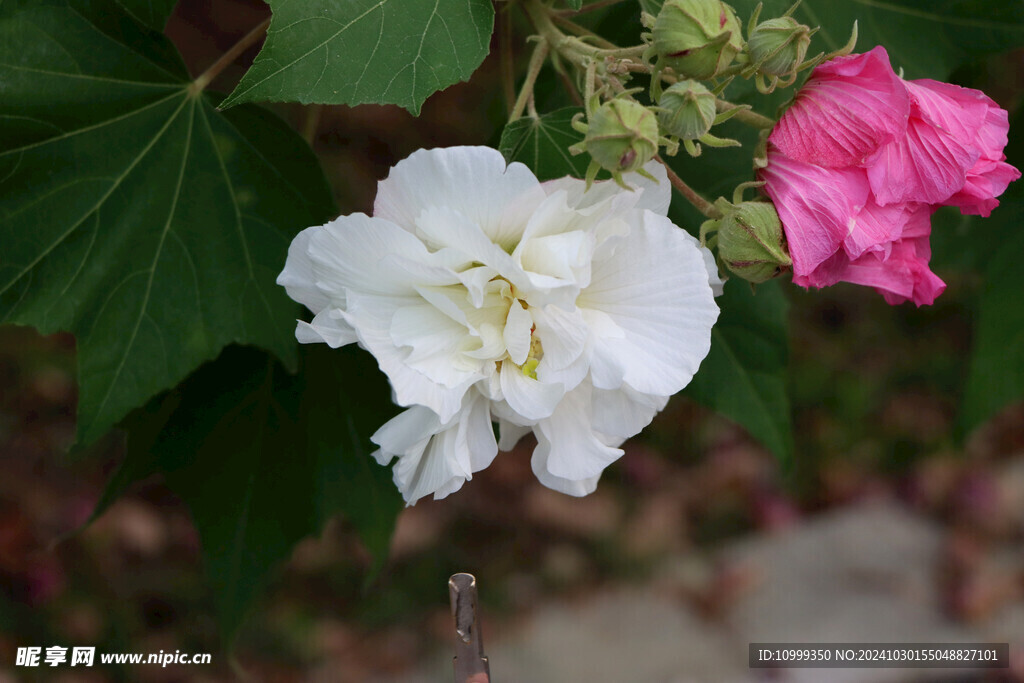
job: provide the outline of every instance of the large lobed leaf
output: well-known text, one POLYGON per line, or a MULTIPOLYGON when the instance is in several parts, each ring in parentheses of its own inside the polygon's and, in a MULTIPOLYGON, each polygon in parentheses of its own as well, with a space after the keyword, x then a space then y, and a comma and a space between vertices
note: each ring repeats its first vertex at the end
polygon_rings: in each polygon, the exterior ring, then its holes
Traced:
POLYGON ((329 518, 341 511, 354 526, 375 558, 375 569, 384 561, 396 517, 404 504, 387 470, 370 458, 368 435, 394 412, 386 385, 368 354, 353 348, 334 350, 323 347, 305 347, 299 374, 289 374, 267 354, 251 348, 230 347, 215 361, 201 367, 177 390, 136 411, 124 424, 129 432, 128 453, 96 509, 97 517, 133 482, 156 472, 163 472, 169 485, 188 505, 198 530, 225 640, 230 641, 253 600, 299 539, 318 533, 329 518))
POLYGON ((117 0, 118 4, 128 13, 141 23, 156 31, 162 31, 178 0, 117 0))
POLYGON ((572 118, 583 110, 577 107, 567 107, 538 117, 523 117, 507 124, 502 132, 499 149, 508 163, 516 161, 526 164, 541 181, 568 176, 583 178, 591 158, 587 154, 571 155, 567 149, 584 137, 570 126, 572 118))
POLYGON ((177 382, 232 341, 260 345, 294 365, 295 344, 291 332, 296 307, 273 281, 282 266, 288 243, 298 229, 324 221, 333 211, 331 196, 313 154, 299 138, 271 114, 252 107, 217 113, 213 96, 194 92, 176 50, 164 37, 141 26, 111 1, 77 0, 73 2, 10 2, 0 5, 0 307, 0 322, 31 325, 46 333, 64 329, 78 338, 79 438, 87 442, 97 438, 133 408, 177 382))
POLYGON ((303 103, 344 104, 354 105, 364 103, 397 104, 418 115, 421 105, 432 93, 469 78, 487 55, 494 22, 494 9, 490 0, 320 0, 305 2, 268 0, 273 16, 264 46, 252 66, 223 106, 255 101, 297 101, 303 103))

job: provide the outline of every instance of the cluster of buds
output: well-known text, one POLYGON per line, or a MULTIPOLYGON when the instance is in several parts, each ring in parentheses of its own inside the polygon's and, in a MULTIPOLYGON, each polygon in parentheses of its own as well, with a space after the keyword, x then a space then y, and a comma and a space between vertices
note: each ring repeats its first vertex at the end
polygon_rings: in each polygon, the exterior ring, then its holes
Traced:
POLYGON ((772 92, 779 84, 785 87, 794 84, 798 73, 820 62, 824 54, 805 62, 812 35, 816 30, 798 22, 791 16, 799 4, 799 0, 783 16, 759 22, 762 5, 758 5, 748 23, 748 38, 744 42, 740 23, 731 7, 720 0, 666 0, 657 16, 645 14, 641 17, 650 32, 645 37, 649 45, 644 58, 650 61, 655 59, 655 80, 660 80, 660 73, 668 67, 681 79, 703 80, 728 78, 738 74, 745 78, 756 77, 756 85, 762 93, 772 92))

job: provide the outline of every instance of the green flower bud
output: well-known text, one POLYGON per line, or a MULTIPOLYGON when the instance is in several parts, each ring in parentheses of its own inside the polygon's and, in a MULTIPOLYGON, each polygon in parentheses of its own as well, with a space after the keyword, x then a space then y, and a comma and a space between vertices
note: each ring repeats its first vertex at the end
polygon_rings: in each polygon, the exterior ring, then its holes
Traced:
POLYGON ((716 96, 704 86, 696 81, 686 80, 674 84, 664 91, 659 101, 660 110, 658 118, 664 132, 684 140, 695 140, 708 133, 716 119, 716 96))
POLYGON ((657 120, 652 112, 636 101, 625 99, 613 99, 603 104, 591 115, 584 143, 585 148, 601 167, 610 171, 615 175, 635 171, 652 159, 657 152, 659 144, 659 130, 657 120))
POLYGON ((669 66, 679 74, 686 77, 701 80, 712 78, 729 66, 743 47, 740 25, 732 9, 720 0, 667 0, 656 18, 652 31, 653 39, 653 50, 659 57, 659 65, 669 66))
POLYGON ((764 282, 780 274, 783 269, 792 266, 792 260, 787 252, 782 225, 773 203, 760 201, 749 201, 734 205, 723 202, 715 204, 726 213, 717 223, 717 243, 720 259, 737 276, 754 283, 764 282))
POLYGON ((764 21, 759 24, 751 31, 747 44, 747 48, 752 64, 757 65, 759 71, 765 75, 783 77, 793 74, 803 61, 811 41, 811 29, 799 23, 789 15, 764 21))

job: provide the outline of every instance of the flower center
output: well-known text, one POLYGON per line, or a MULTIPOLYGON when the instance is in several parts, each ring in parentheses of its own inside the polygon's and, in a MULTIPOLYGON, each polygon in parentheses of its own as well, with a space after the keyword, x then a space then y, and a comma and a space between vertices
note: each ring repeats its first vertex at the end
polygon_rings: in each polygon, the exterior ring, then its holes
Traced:
POLYGON ((524 375, 533 379, 537 380, 536 369, 540 361, 543 357, 543 348, 540 339, 535 335, 536 326, 533 326, 530 333, 531 337, 529 354, 526 360, 520 368, 524 375))

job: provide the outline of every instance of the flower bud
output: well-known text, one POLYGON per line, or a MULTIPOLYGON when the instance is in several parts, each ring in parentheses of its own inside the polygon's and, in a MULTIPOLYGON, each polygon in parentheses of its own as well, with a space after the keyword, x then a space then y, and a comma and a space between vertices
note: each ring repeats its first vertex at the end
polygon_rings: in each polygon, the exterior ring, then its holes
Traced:
POLYGON ((764 21, 757 25, 750 33, 747 44, 747 48, 752 64, 756 65, 761 73, 770 76, 784 77, 793 73, 803 61, 811 41, 811 29, 799 23, 789 15, 764 21))
POLYGON ((615 174, 627 173, 641 168, 657 154, 659 143, 659 130, 657 120, 651 111, 636 101, 625 99, 614 99, 605 103, 591 115, 585 141, 585 148, 599 165, 615 174))
POLYGON ((716 96, 704 86, 696 81, 686 80, 674 84, 664 91, 659 101, 659 105, 662 110, 658 117, 662 129, 666 134, 675 136, 683 140, 695 140, 708 133, 712 126, 716 117, 716 96))
POLYGON ((653 50, 659 57, 659 65, 669 66, 679 74, 686 77, 700 80, 712 78, 729 66, 743 47, 740 25, 732 9, 720 0, 667 0, 656 18, 652 31, 653 39, 653 50))
POLYGON ((723 263, 736 275, 753 283, 761 283, 779 275, 783 269, 793 264, 786 249, 784 235, 780 219, 772 202, 749 201, 727 206, 724 217, 717 222, 717 242, 719 255, 723 263))

